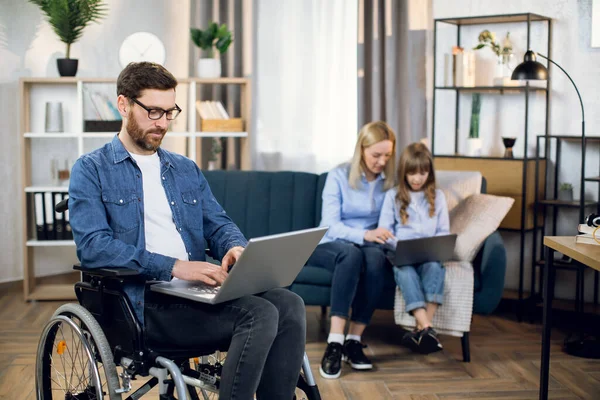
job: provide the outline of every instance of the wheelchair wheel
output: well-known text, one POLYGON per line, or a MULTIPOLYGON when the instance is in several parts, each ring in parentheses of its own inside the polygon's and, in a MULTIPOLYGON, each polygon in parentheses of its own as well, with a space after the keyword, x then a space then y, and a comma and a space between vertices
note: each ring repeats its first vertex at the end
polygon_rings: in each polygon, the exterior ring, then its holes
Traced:
POLYGON ((110 347, 98 323, 85 308, 77 304, 65 304, 56 311, 43 330, 38 347, 36 365, 36 386, 37 398, 43 400, 54 399, 93 400, 112 399, 121 400, 123 396, 118 391, 120 384, 110 347))
POLYGON ((198 378, 207 384, 203 387, 199 388, 187 387, 190 391, 195 390, 194 394, 191 394, 192 398, 197 398, 201 400, 215 400, 219 398, 219 394, 218 389, 220 384, 220 380, 223 364, 226 358, 226 352, 217 351, 210 355, 200 357, 192 360, 192 368, 201 376, 198 378))

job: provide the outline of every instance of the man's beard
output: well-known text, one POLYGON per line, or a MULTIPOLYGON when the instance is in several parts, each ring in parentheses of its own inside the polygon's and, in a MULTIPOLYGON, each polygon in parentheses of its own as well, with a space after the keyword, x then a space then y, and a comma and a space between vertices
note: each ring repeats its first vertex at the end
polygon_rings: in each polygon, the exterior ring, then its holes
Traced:
POLYGON ((144 131, 140 127, 135 120, 135 119, 132 115, 128 120, 126 128, 129 135, 134 142, 141 148, 148 151, 155 151, 159 148, 166 133, 166 129, 154 128, 144 131), (150 135, 156 133, 160 133, 162 137, 156 138, 150 135))

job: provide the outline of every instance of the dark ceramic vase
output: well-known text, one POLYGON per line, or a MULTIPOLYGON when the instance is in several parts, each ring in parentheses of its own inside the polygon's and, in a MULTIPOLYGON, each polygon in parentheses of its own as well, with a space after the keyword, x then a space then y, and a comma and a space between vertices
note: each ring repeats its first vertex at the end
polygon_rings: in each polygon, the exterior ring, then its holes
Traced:
POLYGON ((72 77, 76 75, 78 67, 78 59, 61 58, 57 60, 57 65, 60 76, 67 77, 72 77))
POLYGON ((516 137, 502 137, 503 145, 504 143, 505 149, 504 158, 514 158, 513 151, 512 149, 515 144, 516 140, 516 137))

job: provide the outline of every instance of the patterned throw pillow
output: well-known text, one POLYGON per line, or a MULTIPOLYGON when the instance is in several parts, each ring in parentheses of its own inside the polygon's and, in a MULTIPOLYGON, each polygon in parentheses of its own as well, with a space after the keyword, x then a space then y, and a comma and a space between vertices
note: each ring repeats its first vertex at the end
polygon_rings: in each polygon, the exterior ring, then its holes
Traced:
POLYGON ((445 196, 448 206, 448 210, 451 211, 463 200, 474 194, 479 194, 481 190, 482 176, 480 172, 474 171, 455 171, 441 170, 436 172, 436 179, 438 188, 441 189, 445 196))
POLYGON ((471 262, 475 257, 485 239, 496 230, 512 206, 514 202, 513 198, 482 194, 475 194, 462 201, 453 209, 449 212, 450 226, 450 232, 458 234, 455 249, 455 259, 461 261, 467 261, 471 262))

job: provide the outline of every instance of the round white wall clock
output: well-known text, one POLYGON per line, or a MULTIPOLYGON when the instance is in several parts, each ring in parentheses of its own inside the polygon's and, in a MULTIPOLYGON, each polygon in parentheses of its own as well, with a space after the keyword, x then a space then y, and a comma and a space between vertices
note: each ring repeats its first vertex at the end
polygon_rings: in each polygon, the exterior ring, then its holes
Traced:
POLYGON ((164 45, 160 39, 154 34, 147 32, 137 32, 128 36, 121 45, 119 52, 119 61, 122 68, 126 67, 130 62, 151 61, 163 65, 166 58, 166 53, 164 45))

